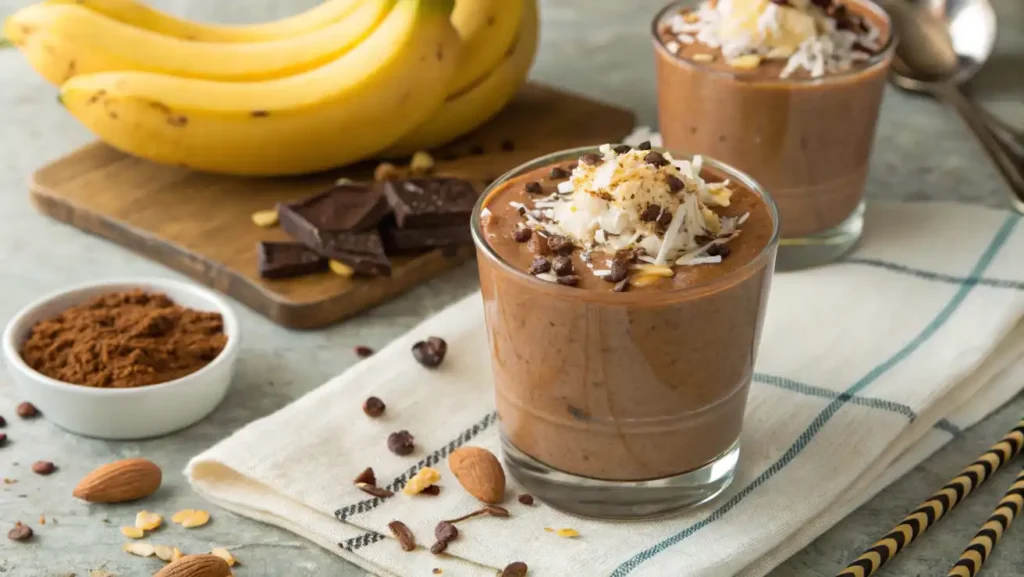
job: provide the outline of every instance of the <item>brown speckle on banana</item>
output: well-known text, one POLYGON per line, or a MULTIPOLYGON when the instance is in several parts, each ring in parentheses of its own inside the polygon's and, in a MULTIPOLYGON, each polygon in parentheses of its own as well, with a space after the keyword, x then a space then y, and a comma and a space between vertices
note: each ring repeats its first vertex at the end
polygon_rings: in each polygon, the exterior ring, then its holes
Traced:
POLYGON ((263 110, 255 110, 251 112, 251 116, 255 118, 264 118, 270 115, 269 111, 263 110))
POLYGON ((188 123, 188 118, 183 115, 171 115, 167 117, 167 123, 172 126, 179 127, 186 126, 188 123))

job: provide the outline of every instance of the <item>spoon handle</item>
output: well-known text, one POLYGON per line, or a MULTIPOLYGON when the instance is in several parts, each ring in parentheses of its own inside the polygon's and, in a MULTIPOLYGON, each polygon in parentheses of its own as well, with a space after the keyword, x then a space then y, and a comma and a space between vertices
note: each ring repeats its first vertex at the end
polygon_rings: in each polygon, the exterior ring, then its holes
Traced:
POLYGON ((935 85, 934 90, 936 96, 954 107, 967 125, 979 140, 984 148, 1012 189, 1011 203, 1014 209, 1024 214, 1024 174, 1004 145, 996 136, 979 111, 954 85, 943 83, 935 85))

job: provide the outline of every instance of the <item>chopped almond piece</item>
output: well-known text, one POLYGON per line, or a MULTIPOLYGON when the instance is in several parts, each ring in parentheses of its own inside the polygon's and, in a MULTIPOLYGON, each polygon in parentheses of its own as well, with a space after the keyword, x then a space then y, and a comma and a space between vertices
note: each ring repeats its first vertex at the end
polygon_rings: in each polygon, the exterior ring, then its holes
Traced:
POLYGON ((135 527, 146 531, 153 530, 159 527, 162 523, 163 518, 159 514, 143 510, 138 513, 135 520, 135 527))
POLYGON ((440 480, 441 476, 439 471, 430 467, 424 467, 419 471, 409 480, 403 488, 402 492, 407 495, 414 495, 419 493, 440 480))
POLYGON ((752 70, 758 68, 760 65, 762 60, 760 56, 755 54, 748 54, 732 59, 727 62, 731 67, 743 70, 752 70))
POLYGON ((340 276, 347 278, 351 278, 355 273, 354 269, 339 261, 333 260, 329 260, 329 267, 332 272, 340 276))
POLYGON ((236 562, 235 558, 232 555, 227 549, 223 548, 213 548, 210 553, 210 554, 218 557, 224 560, 229 566, 234 566, 236 562))
POLYGON ((173 551, 171 547, 159 545, 153 547, 155 556, 164 561, 171 561, 173 555, 173 551))
POLYGON ((193 528, 202 526, 208 523, 210 519, 210 516, 208 512, 201 510, 196 510, 181 522, 181 525, 186 528, 193 528))
POLYGON ((133 555, 144 557, 148 557, 154 555, 154 548, 151 544, 145 543, 126 543, 123 547, 123 551, 127 552, 133 555))
POLYGON ((254 224, 262 228, 270 228, 276 226, 278 223, 279 217, 277 209, 266 209, 268 210, 263 210, 252 213, 251 219, 254 224))
POLYGON ((144 530, 140 528, 133 526, 124 526, 120 528, 120 532, 126 537, 133 539, 140 539, 144 537, 144 530))

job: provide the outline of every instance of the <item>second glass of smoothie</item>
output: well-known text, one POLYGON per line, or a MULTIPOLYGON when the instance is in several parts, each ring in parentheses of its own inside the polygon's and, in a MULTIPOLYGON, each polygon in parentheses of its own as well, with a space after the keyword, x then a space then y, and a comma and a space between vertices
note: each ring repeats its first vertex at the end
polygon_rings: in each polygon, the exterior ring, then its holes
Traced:
POLYGON ((868 0, 684 0, 670 4, 655 18, 653 28, 658 82, 659 127, 667 148, 699 151, 746 171, 768 189, 779 206, 782 238, 778 258, 779 269, 801 268, 836 260, 860 239, 863 221, 863 200, 875 130, 893 50, 890 21, 883 10, 868 0))
POLYGON ((777 246, 778 218, 773 200, 751 178, 729 166, 698 157, 684 160, 645 145, 635 149, 625 146, 570 150, 540 158, 501 177, 483 195, 472 220, 485 310, 506 468, 530 492, 554 506, 577 514, 608 518, 645 517, 694 506, 720 493, 731 482, 738 458, 740 433, 777 246))

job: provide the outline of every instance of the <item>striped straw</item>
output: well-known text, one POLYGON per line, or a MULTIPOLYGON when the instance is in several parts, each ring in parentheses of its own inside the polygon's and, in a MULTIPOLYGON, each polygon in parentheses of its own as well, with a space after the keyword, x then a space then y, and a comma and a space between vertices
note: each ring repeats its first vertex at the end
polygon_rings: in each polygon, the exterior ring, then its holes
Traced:
POLYGON ((981 527, 946 577, 975 577, 980 571, 982 566, 1004 533, 1024 506, 1024 469, 1022 469, 992 514, 981 527))
POLYGON ((1021 452, 1024 447, 1024 418, 998 442, 907 516, 887 534, 836 575, 836 577, 870 577, 903 549, 911 544, 914 540, 987 480, 995 471, 1021 452))

